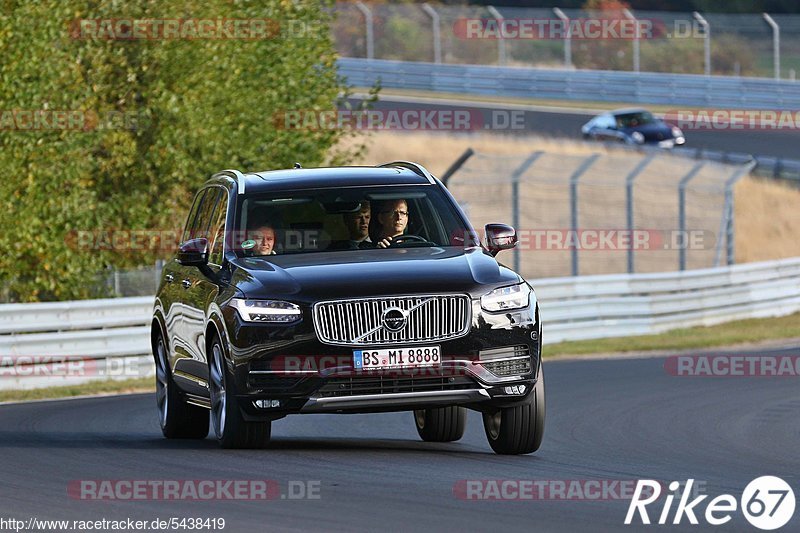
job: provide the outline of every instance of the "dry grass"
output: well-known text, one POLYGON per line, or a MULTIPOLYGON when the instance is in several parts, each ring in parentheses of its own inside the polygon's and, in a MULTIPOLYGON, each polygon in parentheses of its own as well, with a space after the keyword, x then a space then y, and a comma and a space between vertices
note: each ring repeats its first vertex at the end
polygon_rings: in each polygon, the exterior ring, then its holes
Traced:
MULTIPOLYGON (((374 132, 367 137, 367 151, 357 164, 372 164, 401 159, 419 162, 436 175, 441 175, 457 157, 470 147, 480 152, 501 155, 510 155, 528 153, 537 150, 568 155, 587 155, 593 153, 620 153, 624 151, 598 145, 541 137, 500 136, 489 134, 444 135, 432 133, 384 132, 374 132)), ((800 191, 787 185, 748 177, 742 180, 735 189, 736 251, 737 262, 750 262, 800 256, 800 239, 797 232, 800 227, 800 191)), ((359 141, 351 139, 348 144, 359 141)))
POLYGON ((752 178, 745 178, 735 187, 736 252, 737 262, 750 262, 800 256, 800 190, 781 183, 752 178))

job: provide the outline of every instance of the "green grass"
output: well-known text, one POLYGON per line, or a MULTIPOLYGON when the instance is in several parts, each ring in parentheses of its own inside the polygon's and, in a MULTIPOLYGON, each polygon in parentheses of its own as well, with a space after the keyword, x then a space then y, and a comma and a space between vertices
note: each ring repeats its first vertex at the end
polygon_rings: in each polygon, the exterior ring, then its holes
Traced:
POLYGON ((113 380, 105 381, 98 381, 77 385, 25 390, 18 390, 0 391, 0 402, 23 401, 57 398, 65 398, 78 396, 140 392, 153 392, 155 389, 153 377, 117 381, 113 380))
POLYGON ((769 340, 795 338, 800 337, 800 312, 792 315, 777 318, 751 319, 707 327, 697 327, 673 330, 667 333, 620 338, 612 338, 582 341, 564 342, 550 345, 546 344, 546 323, 544 330, 545 345, 543 351, 545 358, 563 355, 574 355, 635 352, 659 350, 679 350, 709 348, 761 342, 769 340))

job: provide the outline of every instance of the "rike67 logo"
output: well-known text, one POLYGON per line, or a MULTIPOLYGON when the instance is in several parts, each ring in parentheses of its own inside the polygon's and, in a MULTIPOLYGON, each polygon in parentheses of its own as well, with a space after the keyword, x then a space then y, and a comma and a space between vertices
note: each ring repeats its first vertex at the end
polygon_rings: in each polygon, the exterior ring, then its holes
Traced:
MULTIPOLYGON (((730 494, 719 495, 707 502, 704 513, 701 513, 701 504, 709 495, 700 495, 691 500, 694 479, 690 479, 684 484, 674 481, 669 484, 669 492, 665 499, 656 523, 662 525, 669 523, 673 503, 677 496, 678 502, 671 522, 674 526, 680 524, 684 517, 692 524, 698 525, 698 515, 704 518, 707 523, 715 526, 728 523, 739 508, 746 519, 752 526, 762 530, 775 530, 787 524, 794 514, 796 502, 793 490, 783 479, 773 476, 762 476, 751 481, 745 488, 739 501, 730 494), (677 493, 682 486, 684 491, 677 493)), ((659 499, 662 492, 662 483, 652 480, 638 480, 624 523, 629 526, 637 514, 642 524, 652 524, 647 507, 659 499)), ((657 504, 651 506, 651 511, 657 511, 657 504)))

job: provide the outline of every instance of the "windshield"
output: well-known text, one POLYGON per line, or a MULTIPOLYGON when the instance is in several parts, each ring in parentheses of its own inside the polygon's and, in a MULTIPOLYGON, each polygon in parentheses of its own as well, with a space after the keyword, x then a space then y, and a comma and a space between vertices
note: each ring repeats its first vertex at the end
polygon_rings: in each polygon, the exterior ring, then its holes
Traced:
POLYGON ((465 246, 464 236, 471 234, 449 198, 434 186, 384 186, 380 187, 356 187, 291 191, 262 195, 253 195, 240 200, 234 249, 238 255, 257 256, 319 252, 336 252, 391 247, 465 246))
POLYGON ((616 115, 617 127, 624 128, 635 127, 655 122, 656 120, 654 116, 650 112, 642 111, 643 112, 638 112, 616 115))

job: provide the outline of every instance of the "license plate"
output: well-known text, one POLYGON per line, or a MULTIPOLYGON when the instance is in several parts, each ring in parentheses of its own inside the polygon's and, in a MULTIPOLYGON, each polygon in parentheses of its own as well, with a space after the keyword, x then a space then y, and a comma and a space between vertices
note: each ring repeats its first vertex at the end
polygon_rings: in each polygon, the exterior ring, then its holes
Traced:
POLYGON ((407 368, 439 366, 441 362, 441 351, 439 346, 423 346, 408 348, 387 348, 368 350, 354 350, 354 368, 362 370, 397 368, 407 368))

